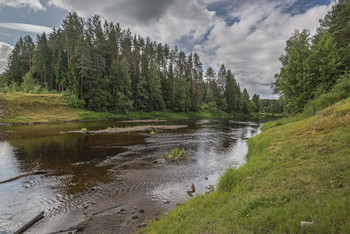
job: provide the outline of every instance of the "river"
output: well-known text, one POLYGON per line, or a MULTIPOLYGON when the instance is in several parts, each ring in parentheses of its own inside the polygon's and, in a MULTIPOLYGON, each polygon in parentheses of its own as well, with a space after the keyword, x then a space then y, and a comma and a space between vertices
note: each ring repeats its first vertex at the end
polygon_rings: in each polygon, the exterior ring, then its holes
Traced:
POLYGON ((35 170, 46 170, 48 174, 27 176, 12 182, 0 184, 0 233, 12 233, 40 212, 45 210, 45 217, 39 222, 29 229, 29 233, 46 233, 60 230, 65 227, 79 223, 94 212, 125 203, 128 210, 136 206, 146 210, 145 215, 158 211, 170 211, 178 203, 187 201, 190 197, 187 193, 193 183, 196 187, 195 195, 204 194, 208 185, 216 185, 221 174, 230 166, 238 167, 244 164, 248 150, 246 140, 260 132, 261 123, 249 121, 219 120, 200 119, 164 122, 159 124, 185 124, 189 127, 176 130, 165 130, 150 134, 129 133, 109 134, 97 134, 69 133, 69 131, 85 128, 92 130, 139 125, 141 123, 124 123, 113 121, 85 122, 73 122, 44 125, 13 126, 0 128, 0 181, 35 170), (184 147, 186 151, 186 159, 180 162, 168 163, 155 163, 158 159, 176 147, 184 147))

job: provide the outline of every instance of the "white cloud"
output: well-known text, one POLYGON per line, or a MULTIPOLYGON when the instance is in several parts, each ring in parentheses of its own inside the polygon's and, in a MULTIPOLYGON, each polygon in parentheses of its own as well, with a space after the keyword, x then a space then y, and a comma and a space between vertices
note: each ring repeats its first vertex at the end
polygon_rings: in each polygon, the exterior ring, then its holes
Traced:
POLYGON ((0 40, 0 75, 3 72, 5 67, 6 67, 7 63, 7 59, 10 53, 13 48, 12 46, 4 42, 1 42, 0 40))
POLYGON ((28 24, 21 23, 17 23, 3 22, 4 23, 0 23, 0 28, 5 28, 14 30, 19 31, 28 32, 38 34, 40 34, 44 32, 46 33, 50 33, 52 30, 51 28, 44 26, 28 24))
POLYGON ((201 40, 203 36, 209 28, 213 26, 215 21, 215 13, 207 10, 196 1, 181 0, 175 2, 165 13, 158 21, 153 24, 147 25, 139 25, 135 24, 132 28, 143 35, 149 35, 153 39, 160 42, 165 43, 169 43, 171 44, 179 40, 184 37, 186 37, 188 41, 187 43, 192 43, 201 40))
POLYGON ((246 88, 250 94, 256 93, 260 94, 264 97, 272 97, 270 88, 270 84, 274 79, 274 74, 279 71, 280 65, 278 58, 283 52, 285 46, 285 42, 290 36, 294 29, 300 29, 307 28, 314 32, 319 24, 319 19, 323 18, 330 6, 316 6, 301 14, 292 15, 283 12, 282 4, 276 2, 258 1, 248 5, 243 5, 235 11, 231 12, 232 16, 239 18, 239 22, 229 26, 225 23, 223 19, 216 19, 215 24, 206 42, 195 47, 199 51, 205 63, 211 64, 216 70, 223 63, 233 71, 242 88, 246 88))
POLYGON ((0 0, 0 6, 6 6, 19 8, 17 7, 28 7, 33 10, 35 11, 40 10, 45 10, 45 7, 41 4, 40 0, 0 0))

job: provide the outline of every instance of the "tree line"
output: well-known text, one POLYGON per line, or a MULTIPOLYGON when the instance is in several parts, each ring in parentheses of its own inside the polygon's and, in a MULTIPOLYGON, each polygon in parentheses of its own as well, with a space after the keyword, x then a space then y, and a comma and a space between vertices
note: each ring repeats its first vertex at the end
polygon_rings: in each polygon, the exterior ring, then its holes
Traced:
POLYGON ((286 42, 285 53, 279 58, 282 66, 279 73, 275 75, 275 81, 272 85, 275 93, 280 95, 286 112, 293 113, 301 111, 307 103, 322 96, 324 101, 329 102, 333 102, 350 96, 350 77, 349 73, 350 57, 350 0, 339 0, 327 13, 324 19, 320 20, 320 24, 315 35, 311 36, 310 31, 305 29, 301 31, 296 30, 286 42))
POLYGON ((171 48, 166 44, 157 43, 148 37, 144 39, 140 35, 132 34, 130 29, 122 29, 118 23, 108 22, 103 22, 98 14, 84 21, 77 13, 72 12, 67 15, 62 24, 58 29, 53 28, 51 33, 38 35, 35 42, 29 35, 20 37, 9 57, 7 66, 0 78, 2 83, 15 90, 21 87, 23 91, 46 89, 51 91, 64 92, 65 97, 76 107, 85 107, 92 110, 125 113, 129 111, 197 111, 204 108, 213 111, 226 111, 230 113, 242 113, 247 114, 264 110, 260 97, 256 93, 251 100, 246 88, 242 92, 231 70, 222 65, 217 73, 209 66, 204 73, 200 58, 197 52, 186 54, 177 47, 171 48))

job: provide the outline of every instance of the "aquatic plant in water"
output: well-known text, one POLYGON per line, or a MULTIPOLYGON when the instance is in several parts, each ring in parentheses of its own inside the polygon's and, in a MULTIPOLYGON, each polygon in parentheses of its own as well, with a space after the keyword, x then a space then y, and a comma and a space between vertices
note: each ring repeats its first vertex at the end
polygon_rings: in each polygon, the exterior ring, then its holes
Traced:
POLYGON ((165 155, 164 158, 169 161, 177 161, 185 159, 185 150, 184 148, 180 148, 180 149, 176 147, 177 148, 172 149, 171 152, 165 155))

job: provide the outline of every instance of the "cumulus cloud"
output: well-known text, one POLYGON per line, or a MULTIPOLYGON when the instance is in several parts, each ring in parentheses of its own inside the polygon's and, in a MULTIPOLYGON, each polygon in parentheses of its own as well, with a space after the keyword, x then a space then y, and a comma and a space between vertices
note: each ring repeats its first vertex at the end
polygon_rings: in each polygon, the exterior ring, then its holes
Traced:
POLYGON ((40 10, 45 10, 45 7, 41 4, 40 0, 0 0, 0 6, 18 7, 28 7, 33 10, 35 11, 40 10))
POLYGON ((214 19, 215 13, 206 10, 206 3, 218 0, 203 0, 199 1, 195 0, 119 0, 112 1, 108 0, 101 0, 97 2, 92 0, 77 1, 61 0, 50 0, 49 5, 54 6, 71 11, 73 10, 84 16, 90 16, 97 13, 101 15, 105 19, 120 23, 123 28, 130 27, 133 32, 146 36, 150 36, 152 40, 170 44, 184 37, 188 37, 192 42, 201 38, 205 33, 210 25, 214 24, 214 19))
POLYGON ((90 15, 98 13, 104 17, 118 19, 119 21, 126 22, 146 24, 153 20, 159 19, 166 11, 169 6, 175 2, 175 0, 116 0, 112 1, 108 0, 102 0, 98 1, 92 0, 77 1, 63 0, 49 0, 49 4, 70 11, 77 11, 82 14, 86 15, 90 15))
POLYGON ((319 19, 323 18, 330 6, 316 6, 300 14, 285 13, 286 6, 279 1, 272 2, 266 1, 257 1, 242 5, 229 13, 240 20, 230 26, 222 19, 216 19, 215 24, 206 42, 195 46, 195 49, 199 51, 205 63, 212 65, 216 70, 223 63, 233 71, 242 88, 246 88, 250 94, 257 93, 262 95, 262 97, 272 97, 270 87, 272 81, 275 73, 279 71, 280 65, 278 58, 283 52, 285 42, 290 36, 294 29, 300 29, 307 28, 314 32, 319 24, 319 19))
POLYGON ((28 24, 21 23, 17 23, 3 22, 4 23, 0 23, 0 28, 12 29, 13 30, 27 32, 31 33, 40 34, 44 32, 46 33, 50 33, 52 30, 51 28, 44 26, 28 24))
POLYGON ((12 46, 4 42, 1 42, 0 40, 0 75, 3 72, 7 64, 7 59, 12 49, 12 46))

